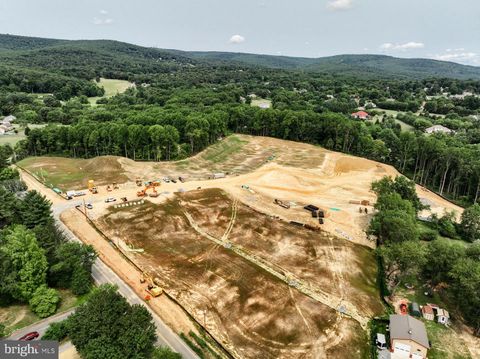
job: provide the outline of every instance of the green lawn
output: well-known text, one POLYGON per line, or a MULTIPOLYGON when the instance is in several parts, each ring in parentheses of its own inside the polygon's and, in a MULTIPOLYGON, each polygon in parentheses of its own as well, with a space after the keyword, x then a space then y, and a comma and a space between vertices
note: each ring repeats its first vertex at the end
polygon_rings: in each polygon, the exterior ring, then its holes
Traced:
MULTIPOLYGON (((125 80, 109 79, 101 78, 99 83, 96 84, 105 89, 105 94, 103 97, 111 97, 117 94, 123 93, 129 88, 133 86, 133 83, 125 80)), ((92 105, 96 105, 97 100, 102 97, 90 97, 89 101, 92 105)))
MULTIPOLYGON (((20 141, 26 138, 25 133, 24 135, 25 126, 21 126, 18 124, 13 124, 13 126, 18 132, 19 133, 9 132, 10 133, 4 135, 0 135, 0 145, 5 145, 9 144, 13 147, 14 146, 20 141)), ((28 126, 30 129, 37 128, 45 127, 47 125, 45 124, 29 124, 28 126)))
MULTIPOLYGON (((0 322, 5 325, 6 329, 5 329, 7 337, 14 331, 33 324, 43 319, 37 316, 32 312, 30 310, 28 304, 16 304, 4 307, 0 307, 0 322)), ((84 303, 88 298, 88 294, 77 297, 69 290, 63 290, 59 290, 61 301, 59 308, 57 309, 57 313, 61 313, 84 303)))
POLYGON ((248 142, 241 140, 238 136, 232 135, 217 143, 207 148, 200 156, 205 160, 215 163, 221 163, 225 161, 233 154, 237 152, 248 142))
POLYGON ((252 99, 251 104, 251 106, 259 107, 264 108, 271 108, 272 106, 272 101, 267 99, 257 98, 256 99, 252 99))
MULTIPOLYGON (((394 118, 395 122, 401 126, 401 130, 404 131, 412 131, 413 127, 397 119, 397 115, 402 112, 392 110, 388 110, 379 108, 376 108, 375 111, 383 112, 388 116, 390 116, 394 118)), ((370 121, 374 122, 380 118, 380 116, 374 116, 370 121)))

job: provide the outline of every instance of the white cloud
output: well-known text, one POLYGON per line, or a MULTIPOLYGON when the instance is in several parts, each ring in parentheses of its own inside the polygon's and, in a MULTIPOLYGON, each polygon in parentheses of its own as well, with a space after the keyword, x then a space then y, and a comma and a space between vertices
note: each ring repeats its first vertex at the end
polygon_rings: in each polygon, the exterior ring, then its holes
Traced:
POLYGON ((102 19, 100 18, 95 17, 93 20, 94 25, 111 25, 114 21, 113 19, 109 18, 102 19))
POLYGON ((237 34, 230 37, 229 42, 231 44, 240 44, 246 41, 245 37, 237 34))
POLYGON ((103 9, 98 12, 103 15, 107 15, 108 13, 108 11, 103 9))
POLYGON ((327 7, 329 9, 333 11, 337 11, 346 10, 350 9, 353 5, 353 0, 332 0, 328 2, 327 7))
POLYGON ((449 61, 456 62, 464 64, 480 66, 480 54, 473 52, 467 51, 463 48, 458 48, 456 49, 446 49, 444 54, 438 54, 431 56, 434 59, 444 61, 449 61))
POLYGON ((409 42, 401 44, 395 43, 385 43, 380 46, 380 49, 384 51, 405 51, 424 48, 425 44, 424 43, 416 42, 409 42))

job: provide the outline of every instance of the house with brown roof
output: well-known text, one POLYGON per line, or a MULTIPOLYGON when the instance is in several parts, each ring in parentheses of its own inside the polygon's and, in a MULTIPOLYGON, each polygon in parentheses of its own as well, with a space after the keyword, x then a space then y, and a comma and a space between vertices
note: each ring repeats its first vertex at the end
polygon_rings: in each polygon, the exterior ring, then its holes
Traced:
POLYGON ((393 357, 403 358, 401 357, 416 359, 426 359, 428 350, 430 346, 426 329, 424 324, 420 320, 416 319, 409 315, 390 315, 390 345, 393 359, 393 357))
POLYGON ((370 117, 368 113, 364 111, 359 111, 351 114, 351 117, 355 119, 360 119, 365 120, 369 118, 370 117))
POLYGON ((422 314, 423 318, 427 320, 434 321, 435 318, 433 309, 429 304, 422 306, 422 314))

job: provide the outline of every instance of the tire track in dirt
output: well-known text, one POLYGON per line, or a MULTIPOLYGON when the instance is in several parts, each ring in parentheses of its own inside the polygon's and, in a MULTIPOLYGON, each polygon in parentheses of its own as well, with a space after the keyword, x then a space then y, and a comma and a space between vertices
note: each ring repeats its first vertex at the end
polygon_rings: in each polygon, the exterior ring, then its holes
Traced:
POLYGON ((193 229, 201 235, 217 244, 229 249, 233 252, 270 273, 291 287, 295 288, 300 292, 321 303, 335 310, 340 317, 342 315, 338 312, 340 305, 345 309, 341 311, 346 315, 359 322, 362 328, 366 329, 368 324, 369 318, 360 314, 355 305, 336 296, 325 292, 311 284, 305 284, 292 273, 282 270, 285 273, 273 268, 278 267, 264 259, 253 254, 248 253, 245 249, 236 246, 230 242, 219 239, 200 228, 191 215, 185 209, 183 212, 193 229))

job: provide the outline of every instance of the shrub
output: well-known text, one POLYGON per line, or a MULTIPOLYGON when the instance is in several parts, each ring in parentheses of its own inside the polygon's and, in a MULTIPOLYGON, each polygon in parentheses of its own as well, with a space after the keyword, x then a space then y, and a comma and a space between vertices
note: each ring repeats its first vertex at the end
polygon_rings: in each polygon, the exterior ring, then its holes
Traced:
POLYGON ((55 340, 60 342, 61 341, 65 339, 68 335, 68 327, 67 323, 68 319, 65 320, 60 322, 55 322, 51 324, 50 325, 41 339, 44 340, 55 340))
POLYGON ((60 301, 60 297, 57 291, 54 289, 49 288, 43 285, 36 289, 32 297, 29 302, 31 310, 41 318, 47 317, 55 313, 58 305, 60 301))
POLYGON ((425 241, 433 241, 433 240, 437 239, 438 235, 437 231, 436 231, 432 229, 428 229, 420 233, 420 240, 425 241))

